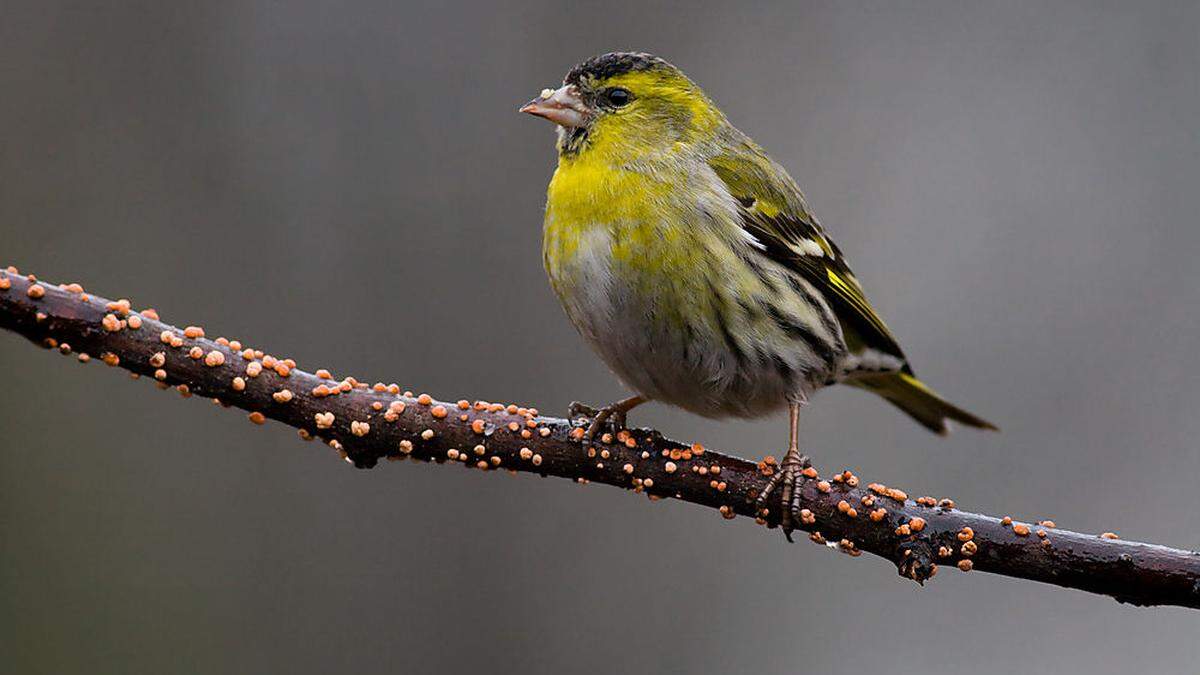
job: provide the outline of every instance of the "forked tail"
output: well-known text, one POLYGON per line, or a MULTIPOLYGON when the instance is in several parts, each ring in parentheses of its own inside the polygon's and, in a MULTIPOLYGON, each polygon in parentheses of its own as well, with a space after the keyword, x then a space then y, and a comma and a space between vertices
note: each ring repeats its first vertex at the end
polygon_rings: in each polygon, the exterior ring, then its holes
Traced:
POLYGON ((862 374, 845 381, 845 383, 878 394, 913 418, 923 426, 940 435, 948 434, 947 419, 972 427, 990 430, 999 430, 996 426, 946 401, 914 376, 904 372, 890 373, 862 374))

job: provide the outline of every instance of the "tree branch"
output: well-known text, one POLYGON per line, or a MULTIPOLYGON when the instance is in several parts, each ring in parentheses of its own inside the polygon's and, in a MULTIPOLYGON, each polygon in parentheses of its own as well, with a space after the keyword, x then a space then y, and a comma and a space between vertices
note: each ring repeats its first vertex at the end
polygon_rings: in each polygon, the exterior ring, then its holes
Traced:
MULTIPOLYGON (((83 361, 96 358, 189 395, 205 396, 248 411, 253 423, 273 419, 298 429, 302 438, 320 438, 357 467, 370 468, 381 458, 456 464, 487 470, 504 469, 606 484, 649 494, 652 499, 670 497, 718 509, 724 517, 746 516, 772 528, 778 524, 776 513, 754 513, 753 500, 776 468, 772 457, 756 463, 670 440, 650 429, 633 430, 605 440, 591 454, 581 447, 579 423, 540 415, 535 409, 477 401, 446 403, 380 383, 370 386, 350 378, 334 381, 326 371, 304 372, 291 363, 221 337, 211 341, 197 328, 181 329, 161 322, 153 310, 134 311, 127 301, 112 301, 87 294, 78 285, 60 286, 39 282, 12 269, 0 272, 0 326, 83 361)), ((945 565, 1021 578, 1107 595, 1126 603, 1200 608, 1200 553, 1056 529, 1052 523, 1025 523, 957 510, 951 500, 911 499, 902 491, 876 484, 864 485, 848 471, 823 480, 813 472, 802 485, 802 526, 813 540, 857 557, 864 551, 890 560, 902 575, 922 583, 945 565)))

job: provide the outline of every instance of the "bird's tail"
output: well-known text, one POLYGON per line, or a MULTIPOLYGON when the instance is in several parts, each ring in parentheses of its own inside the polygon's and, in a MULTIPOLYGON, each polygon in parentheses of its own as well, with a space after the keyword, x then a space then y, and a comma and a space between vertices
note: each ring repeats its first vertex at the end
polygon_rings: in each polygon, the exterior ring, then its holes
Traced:
POLYGON ((948 434, 947 420, 952 420, 971 427, 990 430, 999 430, 996 426, 947 402, 913 375, 904 372, 863 374, 845 381, 845 383, 876 393, 906 413, 923 426, 940 435, 948 434))

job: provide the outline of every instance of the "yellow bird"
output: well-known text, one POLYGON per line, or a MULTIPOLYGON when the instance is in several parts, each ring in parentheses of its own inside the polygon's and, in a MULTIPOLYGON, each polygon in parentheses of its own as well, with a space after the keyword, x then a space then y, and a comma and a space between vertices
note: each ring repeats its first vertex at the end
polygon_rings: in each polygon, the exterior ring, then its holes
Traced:
POLYGON ((871 306, 839 249, 825 234, 793 178, 748 137, 732 125, 704 92, 675 66, 651 54, 622 52, 595 56, 569 70, 561 87, 546 90, 519 110, 557 123, 558 166, 549 185, 544 221, 544 264, 554 291, 579 333, 635 395, 594 412, 583 442, 589 445, 607 422, 620 430, 630 409, 651 399, 709 417, 757 417, 788 406, 790 421, 789 447, 782 465, 758 499, 761 508, 777 493, 784 532, 789 536, 798 517, 799 482, 809 461, 799 452, 799 410, 817 388, 840 382, 876 393, 934 432, 947 433, 947 419, 986 430, 994 425, 945 401, 916 377, 891 332, 871 306))

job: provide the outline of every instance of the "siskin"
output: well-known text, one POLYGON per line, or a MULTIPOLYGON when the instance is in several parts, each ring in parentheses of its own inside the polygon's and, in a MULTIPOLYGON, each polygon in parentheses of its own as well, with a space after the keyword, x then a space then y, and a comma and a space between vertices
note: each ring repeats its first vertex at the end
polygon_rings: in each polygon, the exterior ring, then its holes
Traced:
POLYGON ((995 426, 945 401, 916 377, 891 332, 872 308, 838 247, 826 236, 794 180, 756 144, 733 125, 696 84, 666 60, 644 53, 611 53, 589 59, 571 69, 558 89, 547 89, 519 110, 557 123, 558 166, 549 185, 544 222, 544 264, 554 291, 577 330, 635 395, 596 411, 584 439, 588 445, 606 422, 623 429, 629 409, 653 399, 708 417, 757 417, 788 406, 790 422, 789 448, 781 467, 758 498, 760 509, 777 492, 783 529, 789 536, 798 517, 799 483, 809 460, 799 453, 798 412, 815 389, 840 382, 878 394, 935 433, 946 434, 948 420, 987 430, 995 426))

